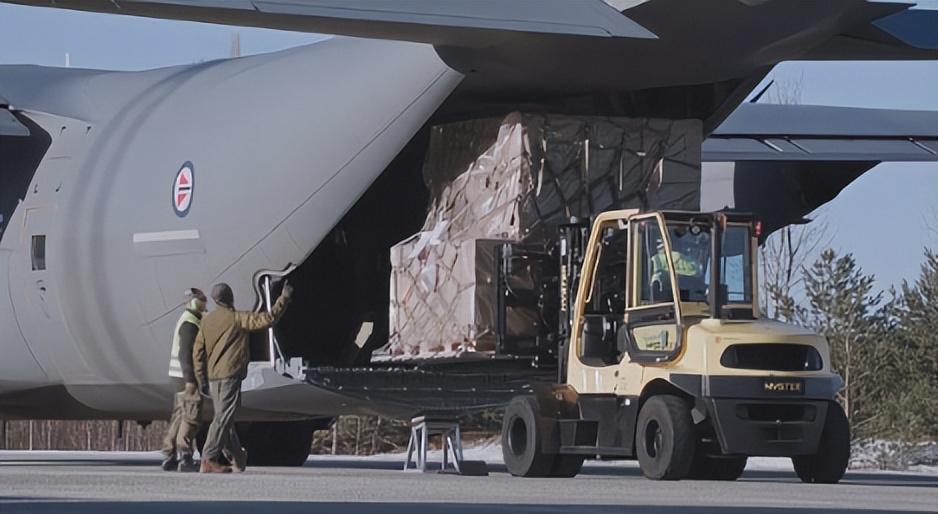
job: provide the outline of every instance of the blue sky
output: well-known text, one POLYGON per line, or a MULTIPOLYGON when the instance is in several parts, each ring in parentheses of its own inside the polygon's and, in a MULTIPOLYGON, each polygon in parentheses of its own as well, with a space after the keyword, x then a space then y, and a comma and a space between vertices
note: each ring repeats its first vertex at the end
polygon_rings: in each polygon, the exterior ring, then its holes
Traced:
MULTIPOLYGON (((853 253, 866 272, 876 274, 878 288, 884 289, 905 279, 912 281, 918 276, 925 246, 938 251, 938 163, 885 163, 878 166, 847 187, 839 196, 822 208, 813 216, 827 222, 832 247, 840 253, 853 253)), ((778 66, 767 80, 774 78, 781 84, 800 84, 802 103, 840 106, 930 110, 938 111, 938 62, 790 62, 778 66)))
MULTIPOLYGON (((67 53, 72 67, 133 70, 188 63, 228 57, 234 33, 240 34, 242 54, 268 52, 313 42, 323 37, 317 35, 94 14, 0 4, 0 64, 33 64, 63 67, 67 53)), ((938 250, 938 164, 882 164, 848 187, 839 197, 821 210, 830 227, 831 245, 840 252, 852 252, 866 271, 877 275, 879 288, 917 277, 925 246, 938 250)), ((861 107, 938 110, 938 62, 783 63, 769 75, 782 83, 799 83, 801 103, 861 107)), ((938 1, 930 0, 925 6, 938 7, 938 1)))

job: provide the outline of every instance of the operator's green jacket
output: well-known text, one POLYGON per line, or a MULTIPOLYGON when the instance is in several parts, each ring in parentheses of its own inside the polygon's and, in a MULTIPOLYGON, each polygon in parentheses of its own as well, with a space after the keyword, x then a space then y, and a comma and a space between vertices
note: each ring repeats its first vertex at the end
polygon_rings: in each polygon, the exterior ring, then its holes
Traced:
POLYGON ((270 313, 239 312, 230 307, 222 305, 204 317, 199 333, 195 340, 193 363, 197 377, 204 377, 207 369, 207 376, 209 381, 237 378, 243 380, 247 375, 248 364, 250 360, 249 332, 267 329, 278 321, 285 311, 290 298, 282 295, 273 306, 270 313))
MULTIPOLYGON (((679 251, 672 250, 672 260, 674 264, 676 274, 683 276, 699 276, 701 273, 701 266, 695 261, 689 258, 679 251)), ((665 274, 668 267, 666 257, 664 251, 660 251, 652 257, 652 275, 665 274)))

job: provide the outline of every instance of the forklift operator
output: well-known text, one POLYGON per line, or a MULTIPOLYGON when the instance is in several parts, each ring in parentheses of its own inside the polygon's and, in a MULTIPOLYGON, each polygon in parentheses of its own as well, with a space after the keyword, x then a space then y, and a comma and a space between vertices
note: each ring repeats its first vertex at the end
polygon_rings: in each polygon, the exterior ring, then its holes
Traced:
MULTIPOLYGON (((709 234, 699 230, 690 230, 674 227, 670 229, 671 235, 672 250, 671 255, 682 301, 706 300, 707 282, 705 275, 710 253, 710 243, 709 234)), ((670 298, 670 282, 663 241, 658 241, 658 251, 651 259, 652 284, 660 284, 661 295, 665 298, 670 298)))

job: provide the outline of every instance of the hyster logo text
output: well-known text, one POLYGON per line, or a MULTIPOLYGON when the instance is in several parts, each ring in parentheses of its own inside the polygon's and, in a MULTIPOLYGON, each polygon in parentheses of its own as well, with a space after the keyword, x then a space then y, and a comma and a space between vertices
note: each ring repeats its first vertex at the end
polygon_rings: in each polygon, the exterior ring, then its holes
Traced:
POLYGON ((798 382, 766 382, 764 385, 764 390, 768 392, 791 392, 800 393, 802 390, 802 383, 798 382))

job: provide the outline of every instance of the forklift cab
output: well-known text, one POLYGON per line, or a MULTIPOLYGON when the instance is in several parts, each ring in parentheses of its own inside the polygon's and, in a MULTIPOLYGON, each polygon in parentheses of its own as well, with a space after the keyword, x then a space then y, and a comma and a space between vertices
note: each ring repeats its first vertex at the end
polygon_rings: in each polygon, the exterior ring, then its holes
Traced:
POLYGON ((625 360, 637 363, 670 362, 681 353, 685 322, 694 318, 755 319, 757 315, 754 291, 758 224, 750 216, 741 214, 668 212, 641 213, 631 210, 604 213, 595 220, 584 255, 580 286, 572 311, 571 343, 581 364, 593 367, 615 365, 625 360))

